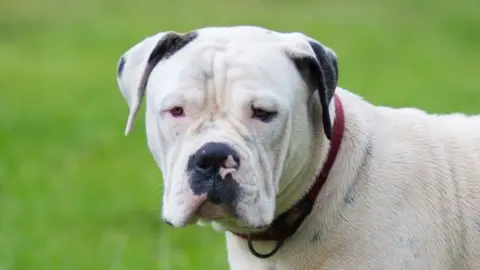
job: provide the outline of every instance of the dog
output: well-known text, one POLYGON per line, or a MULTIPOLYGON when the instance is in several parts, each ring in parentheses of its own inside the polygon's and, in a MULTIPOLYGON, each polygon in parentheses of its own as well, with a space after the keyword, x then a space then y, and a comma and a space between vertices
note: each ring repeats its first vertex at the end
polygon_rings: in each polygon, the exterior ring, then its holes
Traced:
POLYGON ((229 267, 234 270, 339 269, 480 269, 480 116, 468 116, 463 114, 435 115, 413 108, 392 108, 373 105, 361 97, 337 85, 339 72, 337 55, 333 50, 301 32, 280 32, 256 26, 235 26, 231 27, 207 27, 184 33, 169 31, 146 37, 123 54, 117 64, 118 85, 129 107, 126 135, 132 130, 135 118, 144 97, 146 101, 146 134, 149 148, 163 176, 162 219, 174 228, 195 224, 208 224, 225 233, 229 267))

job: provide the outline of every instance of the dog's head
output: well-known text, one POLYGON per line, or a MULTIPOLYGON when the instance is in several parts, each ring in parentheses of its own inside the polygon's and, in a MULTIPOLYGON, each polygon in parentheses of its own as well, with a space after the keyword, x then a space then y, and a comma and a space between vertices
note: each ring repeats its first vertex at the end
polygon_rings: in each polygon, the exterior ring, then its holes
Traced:
POLYGON ((258 229, 268 226, 280 210, 276 203, 279 195, 288 196, 288 190, 295 186, 294 180, 316 165, 313 156, 318 143, 329 139, 331 135, 331 117, 329 113, 329 105, 335 90, 338 76, 336 57, 333 51, 301 33, 280 33, 257 27, 240 26, 232 27, 205 28, 183 34, 167 32, 148 37, 127 51, 120 59, 117 70, 119 87, 130 108, 127 124, 126 133, 131 131, 136 114, 144 96, 146 100, 146 125, 148 145, 163 174, 164 185, 162 218, 173 226, 182 226, 199 221, 211 221, 217 226, 231 230, 258 229))

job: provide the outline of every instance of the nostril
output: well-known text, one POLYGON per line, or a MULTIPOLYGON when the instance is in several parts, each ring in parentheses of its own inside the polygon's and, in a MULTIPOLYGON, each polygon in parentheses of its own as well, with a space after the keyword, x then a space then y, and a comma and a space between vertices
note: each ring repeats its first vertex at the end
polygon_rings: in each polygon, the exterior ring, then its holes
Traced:
POLYGON ((200 157, 197 161, 196 165, 198 169, 205 170, 206 170, 210 169, 213 165, 213 163, 211 159, 204 157, 200 157))

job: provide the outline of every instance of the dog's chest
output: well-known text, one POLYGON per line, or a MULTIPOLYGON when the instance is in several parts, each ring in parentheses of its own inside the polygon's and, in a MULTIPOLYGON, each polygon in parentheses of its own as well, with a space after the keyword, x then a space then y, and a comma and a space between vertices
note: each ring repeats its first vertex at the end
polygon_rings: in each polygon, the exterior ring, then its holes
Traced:
MULTIPOLYGON (((293 270, 297 269, 305 270, 322 269, 321 261, 325 259, 321 254, 325 254, 317 240, 313 241, 310 238, 306 239, 305 237, 311 234, 303 234, 302 237, 291 239, 294 241, 289 241, 273 257, 266 259, 260 259, 253 256, 249 250, 245 241, 239 239, 235 237, 227 237, 228 258, 231 270, 249 269, 262 270, 293 270)), ((271 246, 256 242, 255 247, 258 253, 267 253, 271 250, 271 246)))

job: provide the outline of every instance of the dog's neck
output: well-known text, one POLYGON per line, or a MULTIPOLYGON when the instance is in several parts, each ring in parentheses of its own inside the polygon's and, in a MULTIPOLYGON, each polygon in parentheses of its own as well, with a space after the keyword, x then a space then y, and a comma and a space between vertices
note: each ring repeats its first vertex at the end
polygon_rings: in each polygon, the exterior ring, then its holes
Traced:
POLYGON ((257 257, 266 258, 274 254, 281 246, 284 240, 294 234, 303 221, 310 213, 320 191, 327 179, 334 162, 339 151, 344 132, 345 124, 343 108, 339 98, 335 95, 333 104, 334 108, 335 116, 333 127, 332 139, 328 148, 328 153, 325 158, 321 169, 317 173, 313 184, 309 181, 303 181, 311 184, 306 190, 306 194, 302 197, 289 209, 285 212, 280 214, 274 221, 269 229, 260 233, 242 234, 237 235, 248 240, 250 251, 257 257), (276 246, 269 254, 258 254, 251 245, 251 240, 257 240, 278 241, 276 246))

